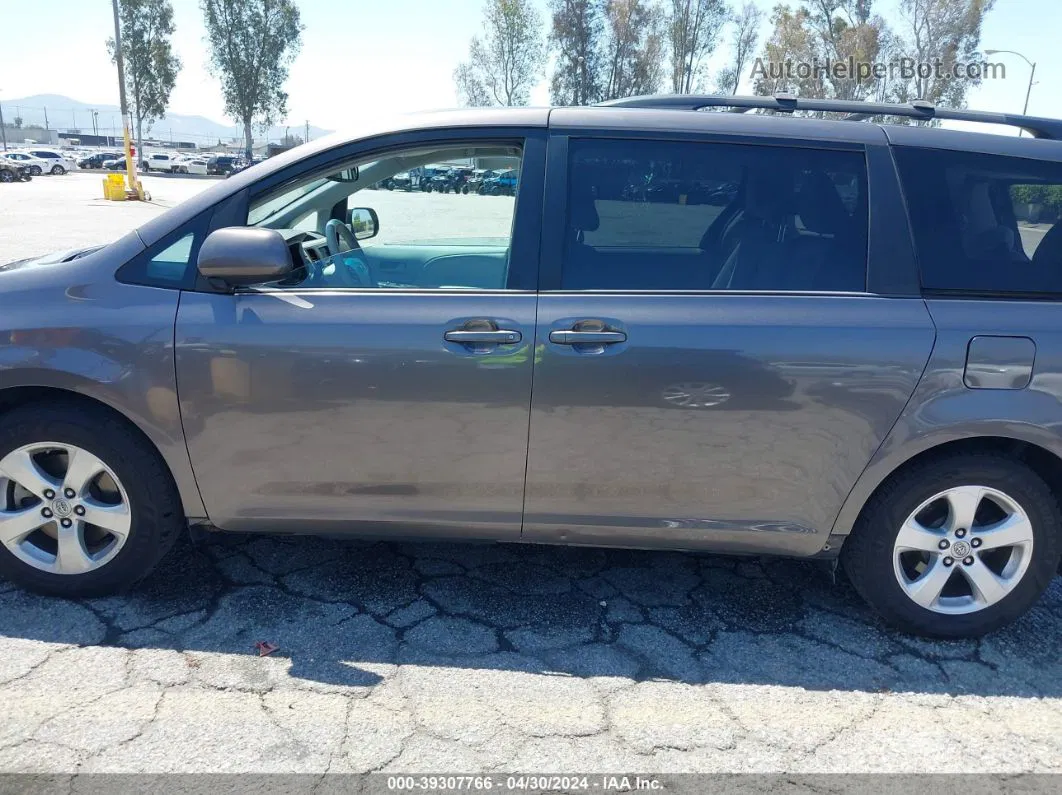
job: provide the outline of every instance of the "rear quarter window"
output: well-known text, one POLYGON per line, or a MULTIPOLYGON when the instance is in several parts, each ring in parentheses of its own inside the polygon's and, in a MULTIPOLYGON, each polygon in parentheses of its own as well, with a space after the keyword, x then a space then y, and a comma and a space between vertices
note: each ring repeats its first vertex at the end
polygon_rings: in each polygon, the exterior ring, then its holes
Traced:
POLYGON ((894 150, 906 198, 924 290, 986 294, 1062 295, 1062 163, 978 153, 900 147, 894 150))

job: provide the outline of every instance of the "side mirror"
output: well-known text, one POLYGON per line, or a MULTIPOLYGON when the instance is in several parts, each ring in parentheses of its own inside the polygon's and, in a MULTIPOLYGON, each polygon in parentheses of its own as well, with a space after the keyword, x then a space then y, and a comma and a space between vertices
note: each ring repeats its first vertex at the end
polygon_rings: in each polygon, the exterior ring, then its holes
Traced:
POLYGON ((347 221, 351 228, 357 240, 369 239, 377 235, 379 231, 379 220, 376 211, 371 208, 354 208, 348 212, 348 216, 347 221))
POLYGON ((216 230, 206 237, 200 249, 197 261, 197 267, 200 274, 209 279, 215 279, 232 286, 243 286, 267 283, 285 279, 295 270, 291 255, 286 242, 280 233, 271 229, 248 227, 229 227, 216 230))

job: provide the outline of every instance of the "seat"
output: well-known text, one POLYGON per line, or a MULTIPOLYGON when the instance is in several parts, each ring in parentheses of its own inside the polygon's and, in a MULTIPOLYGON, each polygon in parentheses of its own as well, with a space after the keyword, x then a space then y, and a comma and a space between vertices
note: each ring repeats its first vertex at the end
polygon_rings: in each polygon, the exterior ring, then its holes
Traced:
POLYGON ((737 241, 712 284, 712 289, 733 290, 779 289, 768 285, 772 280, 772 274, 777 271, 776 264, 782 255, 783 239, 791 229, 793 195, 792 186, 788 174, 771 170, 757 170, 749 173, 745 188, 745 203, 739 227, 735 231, 737 241))

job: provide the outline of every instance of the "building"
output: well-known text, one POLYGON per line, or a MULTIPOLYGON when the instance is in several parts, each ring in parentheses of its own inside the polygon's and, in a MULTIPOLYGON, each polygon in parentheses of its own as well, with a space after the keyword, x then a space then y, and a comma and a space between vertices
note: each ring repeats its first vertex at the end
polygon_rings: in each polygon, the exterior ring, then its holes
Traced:
POLYGON ((57 131, 38 126, 25 126, 17 127, 4 121, 3 134, 9 148, 22 146, 28 144, 59 145, 59 137, 57 131))

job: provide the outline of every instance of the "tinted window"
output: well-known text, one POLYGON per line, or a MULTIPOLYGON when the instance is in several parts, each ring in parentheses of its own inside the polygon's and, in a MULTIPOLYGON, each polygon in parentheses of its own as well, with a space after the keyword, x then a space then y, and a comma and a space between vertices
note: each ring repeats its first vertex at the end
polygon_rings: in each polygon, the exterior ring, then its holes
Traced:
POLYGON ((1062 164, 1027 159, 930 149, 898 148, 896 152, 919 260, 923 287, 932 290, 958 290, 985 293, 1061 293, 1062 285, 1062 164))
POLYGON ((478 145, 471 142, 408 148, 343 164, 332 179, 320 172, 251 201, 246 223, 279 231, 292 241, 292 257, 300 267, 295 276, 276 286, 295 289, 377 288, 382 289, 506 289, 509 285, 510 249, 522 158, 521 148, 513 144, 478 145), (452 167, 488 162, 506 177, 471 184, 452 167), (379 223, 371 230, 367 224, 372 209, 379 223), (350 213, 359 209, 357 224, 350 213))
POLYGON ((205 235, 205 225, 209 212, 194 219, 179 229, 172 232, 150 248, 130 260, 118 270, 116 277, 121 282, 177 289, 190 289, 194 286, 196 274, 195 263, 199 248, 205 235))
POLYGON ((573 141, 570 146, 569 212, 562 289, 577 290, 863 291, 865 287, 867 240, 866 166, 862 153, 765 146, 647 141, 573 141))

